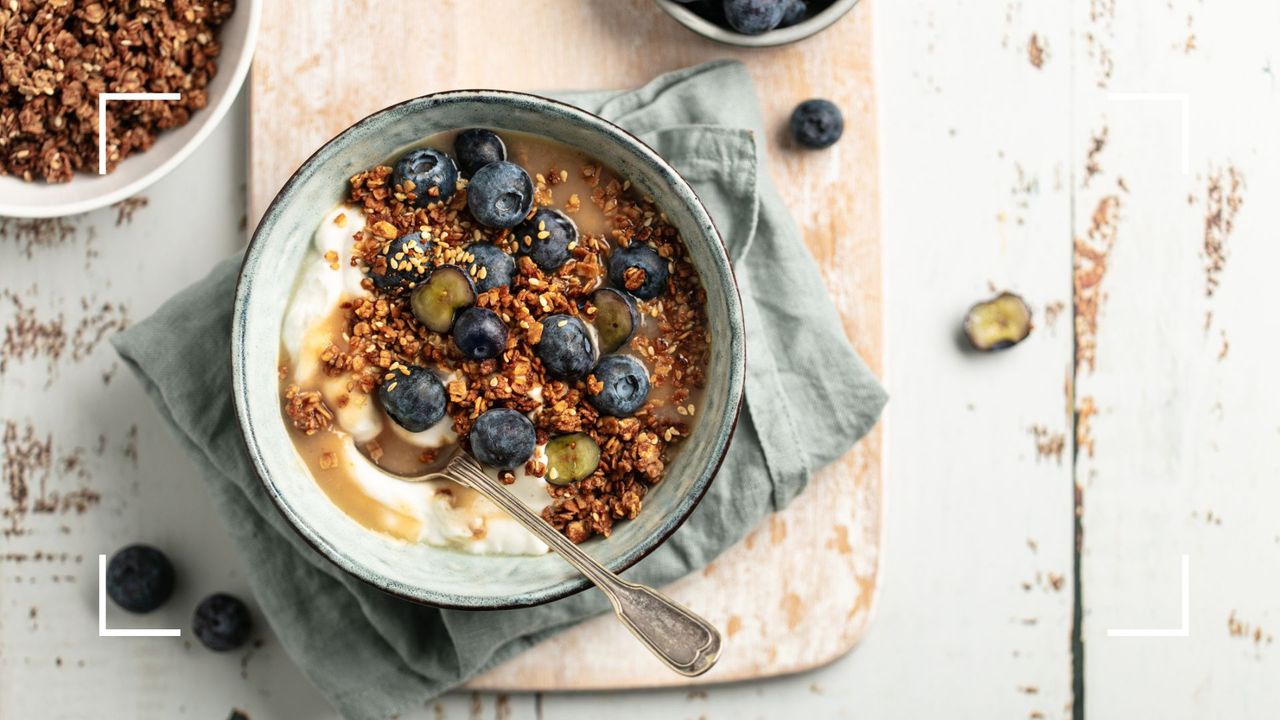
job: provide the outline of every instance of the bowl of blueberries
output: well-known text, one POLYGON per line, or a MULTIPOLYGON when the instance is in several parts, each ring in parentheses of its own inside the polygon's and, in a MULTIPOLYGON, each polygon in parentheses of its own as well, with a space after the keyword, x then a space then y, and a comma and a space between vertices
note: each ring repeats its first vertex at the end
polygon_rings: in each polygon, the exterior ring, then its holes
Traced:
POLYGON ((837 21, 856 5, 857 0, 656 0, 658 5, 681 24, 704 37, 727 44, 744 47, 773 47, 799 41, 825 29, 837 21))

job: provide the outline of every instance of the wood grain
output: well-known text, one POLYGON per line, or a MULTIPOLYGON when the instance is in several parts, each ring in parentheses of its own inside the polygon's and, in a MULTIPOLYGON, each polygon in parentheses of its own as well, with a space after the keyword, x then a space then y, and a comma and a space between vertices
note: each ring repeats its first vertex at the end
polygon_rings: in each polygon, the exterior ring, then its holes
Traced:
MULTIPOLYGON (((741 58, 756 81, 766 123, 772 172, 820 264, 854 346, 878 374, 882 359, 881 263, 876 108, 871 57, 871 2, 865 0, 823 35, 783 49, 741 51, 704 40, 678 26, 649 1, 591 2, 564 0, 540 3, 536 14, 516 0, 487 1, 481 14, 471 2, 433 2, 428 18, 417 2, 386 0, 382 2, 268 3, 263 15, 263 33, 252 75, 250 219, 254 223, 287 176, 319 145, 358 118, 405 98, 461 86, 530 90, 553 88, 612 88, 638 86, 659 73, 725 56, 741 58), (821 93, 845 109, 847 124, 844 140, 825 153, 802 152, 786 144, 784 122, 795 103, 821 93), (405 62, 376 30, 402 22, 450 28, 431 35, 432 45, 405 62), (486 54, 485 46, 529 46, 528 62, 512 63, 510 54, 486 54), (530 38, 564 38, 564 28, 587 28, 570 42, 530 42, 530 38), (518 16, 521 23, 495 23, 493 19, 518 16)), ((881 435, 877 429, 838 463, 818 474, 804 494, 705 570, 670 587, 672 594, 716 623, 727 634, 726 651, 719 666, 699 681, 725 681, 795 672, 831 661, 853 647, 869 624, 879 574, 882 506, 881 435)), ((637 647, 621 626, 602 617, 555 637, 471 683, 474 688, 573 689, 650 686, 683 683, 637 647)))

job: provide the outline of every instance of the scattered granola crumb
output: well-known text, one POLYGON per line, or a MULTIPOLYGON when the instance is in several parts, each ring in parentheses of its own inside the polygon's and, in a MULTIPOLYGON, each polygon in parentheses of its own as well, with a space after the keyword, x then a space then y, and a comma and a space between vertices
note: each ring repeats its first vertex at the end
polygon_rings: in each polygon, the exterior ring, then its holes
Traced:
POLYGON ((1028 59, 1032 66, 1038 69, 1042 68, 1047 56, 1046 52, 1047 48, 1042 42, 1037 33, 1032 33, 1028 42, 1028 59))
POLYGON ((1037 460, 1054 458, 1060 465, 1065 447, 1065 435, 1061 433, 1052 433, 1045 427, 1037 424, 1028 429, 1035 439, 1035 444, 1037 460))
POLYGON ((1205 259, 1205 297, 1212 297, 1218 288, 1227 257, 1227 241, 1234 227, 1234 221, 1243 201, 1242 192, 1244 185, 1243 177, 1236 168, 1229 166, 1223 170, 1211 171, 1207 183, 1203 238, 1203 252, 1205 259))
POLYGON ((1086 367, 1091 371, 1095 368, 1098 314, 1104 296, 1101 291, 1101 283, 1106 273, 1108 255, 1116 240, 1120 203, 1119 196, 1107 195, 1100 199, 1092 215, 1091 225, 1085 236, 1076 239, 1074 243, 1073 264, 1073 274, 1076 348, 1075 359, 1077 372, 1086 367))
POLYGON ((148 206, 149 202, 148 198, 144 196, 135 196, 119 201, 111 206, 117 210, 116 226, 119 227, 131 223, 135 212, 148 206))

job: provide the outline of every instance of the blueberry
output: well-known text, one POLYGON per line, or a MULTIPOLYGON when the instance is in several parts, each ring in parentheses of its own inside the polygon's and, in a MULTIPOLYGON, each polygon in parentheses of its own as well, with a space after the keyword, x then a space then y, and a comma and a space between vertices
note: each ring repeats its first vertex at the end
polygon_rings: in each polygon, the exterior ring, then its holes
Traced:
POLYGON ((841 111, 835 104, 823 99, 809 99, 798 105, 793 112, 790 119, 790 131, 797 142, 806 147, 817 149, 826 148, 838 141, 842 134, 844 125, 841 111))
POLYGON ((221 652, 233 650, 240 647, 247 641, 253 625, 251 616, 247 607, 239 598, 223 593, 215 593, 202 600, 195 610, 192 623, 192 629, 200 641, 209 649, 221 652))
POLYGON ((554 377, 562 379, 575 380, 584 376, 589 372, 595 360, 595 351, 592 339, 584 323, 576 317, 563 314, 553 314, 542 319, 542 335, 534 349, 548 373, 554 377))
POLYGON ((789 0, 724 0, 724 13, 730 26, 739 33, 754 35, 766 32, 778 26, 782 19, 789 0))
POLYGON ((527 417, 515 410, 504 408, 493 408, 481 414, 474 424, 469 437, 473 454, 482 463, 502 471, 509 471, 526 462, 535 453, 536 435, 533 425, 527 417))
POLYGON ((520 254, 528 255, 540 269, 549 271, 557 269, 565 263, 570 257, 569 245, 578 239, 578 229, 569 217, 557 210, 544 208, 539 208, 531 218, 518 226, 514 231, 520 254))
POLYGON ((601 353, 610 353, 619 348, 631 338, 635 330, 640 324, 641 320, 635 304, 627 294, 611 288, 600 288, 591 295, 590 301, 596 312, 591 317, 596 331, 601 353))
POLYGON ((427 279, 417 286, 410 297, 410 308, 416 320, 429 330, 441 333, 448 332, 453 325, 457 311, 474 303, 476 299, 476 288, 467 272, 454 265, 442 265, 431 272, 427 279))
MULTIPOLYGON (((619 417, 630 416, 642 407, 647 399, 650 387, 649 379, 645 367, 631 355, 609 355, 604 357, 592 372, 592 377, 601 384, 598 392, 588 392, 588 401, 603 414, 619 417)), ((588 388, 593 384, 588 380, 588 388)))
POLYGON ((528 214, 532 206, 534 193, 533 183, 527 172, 518 165, 505 161, 497 161, 484 166, 474 174, 468 187, 468 206, 474 218, 483 225, 495 228, 510 228, 520 223, 528 214))
POLYGON ((473 258, 467 268, 468 273, 474 280, 476 291, 481 293, 500 286, 510 286, 515 274, 515 260, 500 248, 490 243, 476 243, 468 247, 467 251, 473 258))
POLYGON ((622 288, 638 298, 651 299, 660 295, 665 291, 669 273, 666 260, 650 247, 638 244, 634 244, 628 247, 615 249, 608 259, 608 272, 610 281, 617 287, 622 288))
POLYGON ((160 550, 146 545, 136 544, 125 547, 113 555, 108 565, 106 579, 107 593, 116 604, 125 610, 136 613, 147 613, 159 608, 172 596, 175 584, 175 573, 172 564, 160 550))
POLYGON ((483 166, 493 162, 506 160, 506 147, 500 137, 490 130, 478 128, 465 130, 458 134, 454 141, 454 150, 458 164, 464 177, 470 177, 483 166))
POLYGON ((443 384, 432 370, 419 366, 406 366, 401 364, 388 371, 378 389, 378 396, 387 415, 400 426, 411 432, 420 432, 432 426, 444 416, 446 408, 446 392, 443 384))
POLYGON ((547 482, 554 485, 566 485, 583 479, 594 473, 599 464, 600 448, 590 436, 584 433, 556 436, 548 441, 545 448, 547 463, 547 482))
POLYGON ((453 328, 452 335, 456 345, 463 355, 472 360, 481 360, 496 357, 507 347, 508 327, 494 311, 479 307, 471 307, 464 310, 458 315, 453 328))
POLYGON ((447 199, 455 193, 458 176, 457 166, 449 156, 432 148, 421 148, 407 152, 395 164, 392 176, 393 186, 398 186, 406 193, 412 192, 415 197, 413 205, 417 207, 424 207, 433 202, 447 199), (412 188, 405 186, 406 181, 414 183, 412 188))
POLYGON ((423 240, 420 233, 414 232, 390 241, 382 254, 387 260, 384 274, 379 274, 371 268, 367 274, 377 288, 385 292, 389 292, 400 288, 411 289, 424 280, 432 267, 432 243, 423 240))
POLYGON ((806 0, 788 0, 779 27, 788 27, 799 23, 808 19, 809 8, 806 0))

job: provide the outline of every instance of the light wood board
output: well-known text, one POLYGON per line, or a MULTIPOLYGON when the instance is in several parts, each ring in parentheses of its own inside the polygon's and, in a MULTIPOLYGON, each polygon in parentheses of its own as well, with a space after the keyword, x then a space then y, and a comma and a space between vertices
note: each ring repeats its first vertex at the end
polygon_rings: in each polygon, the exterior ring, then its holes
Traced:
MULTIPOLYGON (((744 51, 712 43, 685 30, 648 0, 523 2, 506 0, 478 3, 386 0, 379 2, 267 3, 251 83, 249 220, 254 223, 286 178, 319 145, 362 116, 409 97, 460 87, 517 89, 634 87, 663 72, 726 56, 744 60, 756 82, 763 106, 772 172, 817 259, 855 347, 878 374, 882 358, 881 262, 876 111, 871 55, 871 2, 866 0, 822 35, 786 48, 744 51), (824 153, 802 152, 786 144, 784 128, 790 109, 801 100, 818 95, 830 98, 845 111, 847 125, 843 141, 824 153), (492 54, 485 48, 527 46, 525 62, 513 63, 511 53, 492 54), (422 27, 413 44, 404 43, 405 28, 422 27)), ((879 575, 882 506, 881 435, 877 429, 839 462, 817 475, 805 493, 710 567, 670 587, 674 597, 707 616, 726 633, 726 647, 720 665, 698 682, 726 681, 794 672, 826 663, 848 651, 860 639, 870 619, 879 575)), ((609 618, 600 618, 555 637, 471 683, 474 688, 573 689, 655 686, 686 682, 666 671, 609 618)))

